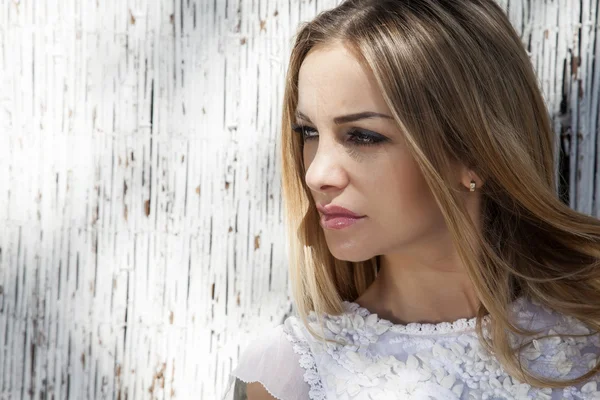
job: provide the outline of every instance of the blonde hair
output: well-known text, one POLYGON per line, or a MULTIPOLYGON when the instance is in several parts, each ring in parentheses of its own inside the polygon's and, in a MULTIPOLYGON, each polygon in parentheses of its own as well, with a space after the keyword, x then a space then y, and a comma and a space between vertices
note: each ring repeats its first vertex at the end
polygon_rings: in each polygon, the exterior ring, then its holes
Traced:
POLYGON ((346 45, 372 72, 398 126, 436 199, 458 252, 481 302, 477 315, 476 333, 487 350, 492 351, 510 375, 531 385, 558 388, 583 382, 600 370, 600 364, 584 375, 572 380, 556 381, 536 376, 522 368, 517 354, 524 346, 512 348, 508 332, 529 336, 535 333, 513 325, 509 317, 509 306, 516 297, 527 296, 556 311, 579 319, 595 331, 600 330, 600 268, 600 220, 571 209, 558 198, 555 177, 555 144, 549 116, 529 58, 518 35, 503 11, 493 0, 450 1, 446 0, 348 0, 302 24, 297 32, 288 68, 283 105, 281 147, 282 177, 292 290, 297 310, 308 330, 319 339, 336 342, 318 335, 309 326, 307 317, 313 310, 320 322, 322 313, 337 315, 343 312, 342 300, 355 301, 374 280, 378 272, 379 256, 363 262, 350 262, 334 258, 328 249, 314 201, 304 180, 303 139, 292 131, 298 96, 298 71, 307 53, 314 47, 340 43, 346 45), (460 160, 486 182, 481 189, 481 233, 476 227, 449 179, 442 171, 448 171, 453 160, 460 160), (491 318, 490 341, 485 338, 482 329, 482 318, 489 313, 491 318))

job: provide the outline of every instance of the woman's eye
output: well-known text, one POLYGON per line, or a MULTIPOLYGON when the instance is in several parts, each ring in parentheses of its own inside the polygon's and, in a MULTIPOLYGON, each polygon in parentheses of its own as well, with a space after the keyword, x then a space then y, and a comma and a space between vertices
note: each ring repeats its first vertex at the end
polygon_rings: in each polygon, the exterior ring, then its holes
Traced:
POLYGON ((352 137, 350 141, 358 145, 371 145, 376 144, 384 140, 379 138, 378 138, 372 135, 364 133, 360 131, 352 131, 348 134, 352 137))
MULTIPOLYGON (((362 146, 374 145, 386 140, 383 136, 370 134, 357 129, 353 129, 348 132, 349 137, 348 141, 355 145, 362 146)), ((292 130, 302 135, 303 141, 309 141, 319 136, 317 135, 309 135, 309 133, 316 133, 315 129, 311 127, 300 125, 292 125, 292 130)))
POLYGON ((307 126, 299 125, 292 125, 292 130, 302 135, 302 137, 305 141, 311 139, 315 136, 310 136, 306 133, 311 132, 316 133, 316 129, 307 126))

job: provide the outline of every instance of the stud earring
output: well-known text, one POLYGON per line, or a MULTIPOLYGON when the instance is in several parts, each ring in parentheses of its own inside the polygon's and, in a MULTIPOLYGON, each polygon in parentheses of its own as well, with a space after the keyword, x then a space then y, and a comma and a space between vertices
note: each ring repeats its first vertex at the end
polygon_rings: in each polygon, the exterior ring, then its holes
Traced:
POLYGON ((474 180, 472 180, 470 184, 470 190, 471 192, 475 191, 475 188, 476 184, 474 180))

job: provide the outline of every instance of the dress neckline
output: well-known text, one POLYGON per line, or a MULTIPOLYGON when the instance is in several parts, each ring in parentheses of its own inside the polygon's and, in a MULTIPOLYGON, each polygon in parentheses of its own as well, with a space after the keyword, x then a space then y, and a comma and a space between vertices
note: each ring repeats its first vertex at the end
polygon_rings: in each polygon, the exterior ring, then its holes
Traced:
MULTIPOLYGON (((426 323, 412 322, 404 324, 397 324, 378 316, 377 313, 373 313, 366 308, 355 302, 351 301, 343 301, 346 311, 352 314, 358 314, 365 319, 370 319, 374 325, 385 326, 390 331, 398 333, 417 334, 440 334, 457 333, 475 331, 476 325, 477 317, 467 318, 460 318, 453 321, 446 321, 435 323, 426 323)), ((511 303, 509 307, 513 311, 518 310, 522 304, 524 297, 520 296, 511 303)), ((490 320, 489 314, 483 317, 482 321, 484 325, 488 324, 490 320)))

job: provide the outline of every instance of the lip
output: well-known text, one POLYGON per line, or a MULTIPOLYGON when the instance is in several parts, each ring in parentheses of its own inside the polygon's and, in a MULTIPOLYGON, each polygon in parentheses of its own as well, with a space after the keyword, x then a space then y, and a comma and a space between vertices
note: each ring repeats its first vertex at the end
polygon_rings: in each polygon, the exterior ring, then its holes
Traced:
POLYGON ((346 228, 364 219, 364 217, 353 217, 334 215, 322 215, 320 221, 321 227, 328 229, 334 229, 338 230, 341 229, 346 228))
POLYGON ((325 216, 329 218, 336 217, 341 217, 358 219, 364 217, 364 215, 359 215, 343 207, 335 205, 329 204, 325 205, 317 204, 317 209, 325 216))
POLYGON ((323 228, 330 229, 342 229, 353 225, 365 217, 365 215, 359 215, 343 207, 331 204, 325 205, 317 204, 317 209, 321 214, 320 223, 323 228))

